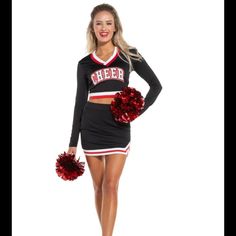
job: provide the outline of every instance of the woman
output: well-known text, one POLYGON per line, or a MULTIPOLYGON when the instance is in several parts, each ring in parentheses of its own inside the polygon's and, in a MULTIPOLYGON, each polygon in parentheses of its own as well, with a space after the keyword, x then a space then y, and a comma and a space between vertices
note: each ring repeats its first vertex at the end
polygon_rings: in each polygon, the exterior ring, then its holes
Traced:
POLYGON ((156 76, 144 59, 135 48, 129 46, 123 38, 121 22, 115 9, 110 4, 102 4, 95 7, 91 14, 91 19, 87 31, 87 38, 89 55, 79 61, 77 71, 77 92, 75 102, 74 115, 71 135, 68 153, 75 155, 80 131, 81 133, 81 142, 92 177, 95 193, 95 198, 96 208, 100 222, 103 236, 112 236, 117 210, 117 193, 119 180, 127 157, 130 145, 130 123, 119 123, 114 120, 110 109, 110 105, 117 91, 121 91, 123 87, 128 86, 130 71, 134 71, 149 84, 150 88, 145 98, 145 105, 142 114, 155 101, 162 88, 160 83, 156 76))

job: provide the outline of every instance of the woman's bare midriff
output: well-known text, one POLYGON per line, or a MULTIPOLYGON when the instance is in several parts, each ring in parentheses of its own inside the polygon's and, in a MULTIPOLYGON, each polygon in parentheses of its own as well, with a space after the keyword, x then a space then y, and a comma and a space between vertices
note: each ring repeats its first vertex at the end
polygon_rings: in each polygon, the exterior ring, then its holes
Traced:
POLYGON ((91 98, 90 97, 89 102, 103 104, 111 104, 111 100, 112 102, 113 98, 91 98))

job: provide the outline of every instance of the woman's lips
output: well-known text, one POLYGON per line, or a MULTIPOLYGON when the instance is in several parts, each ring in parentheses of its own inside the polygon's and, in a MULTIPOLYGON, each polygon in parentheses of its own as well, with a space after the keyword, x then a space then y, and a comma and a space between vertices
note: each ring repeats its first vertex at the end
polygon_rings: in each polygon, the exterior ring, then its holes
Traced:
POLYGON ((101 32, 99 33, 101 37, 107 37, 108 36, 108 32, 101 32))

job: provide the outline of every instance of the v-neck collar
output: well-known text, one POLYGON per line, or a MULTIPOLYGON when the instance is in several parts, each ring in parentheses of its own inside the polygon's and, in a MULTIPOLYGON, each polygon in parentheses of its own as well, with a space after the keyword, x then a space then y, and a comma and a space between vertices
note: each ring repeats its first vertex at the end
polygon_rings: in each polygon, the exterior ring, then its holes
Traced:
POLYGON ((110 58, 107 58, 109 59, 105 61, 100 58, 96 55, 96 51, 94 51, 91 55, 91 59, 95 62, 99 64, 102 64, 107 66, 111 64, 118 56, 118 51, 117 47, 115 47, 113 53, 110 58))

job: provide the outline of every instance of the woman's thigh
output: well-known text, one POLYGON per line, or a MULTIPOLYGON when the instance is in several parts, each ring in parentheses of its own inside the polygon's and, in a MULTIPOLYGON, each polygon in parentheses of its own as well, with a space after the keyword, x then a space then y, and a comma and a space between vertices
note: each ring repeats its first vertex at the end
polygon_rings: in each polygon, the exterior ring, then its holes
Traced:
POLYGON ((127 155, 121 154, 111 154, 113 155, 109 155, 105 156, 105 166, 104 179, 105 183, 114 185, 118 185, 119 180, 121 175, 126 161, 127 155))
POLYGON ((86 158, 91 175, 93 182, 95 188, 98 188, 102 186, 105 169, 105 163, 104 156, 86 156, 86 158))

